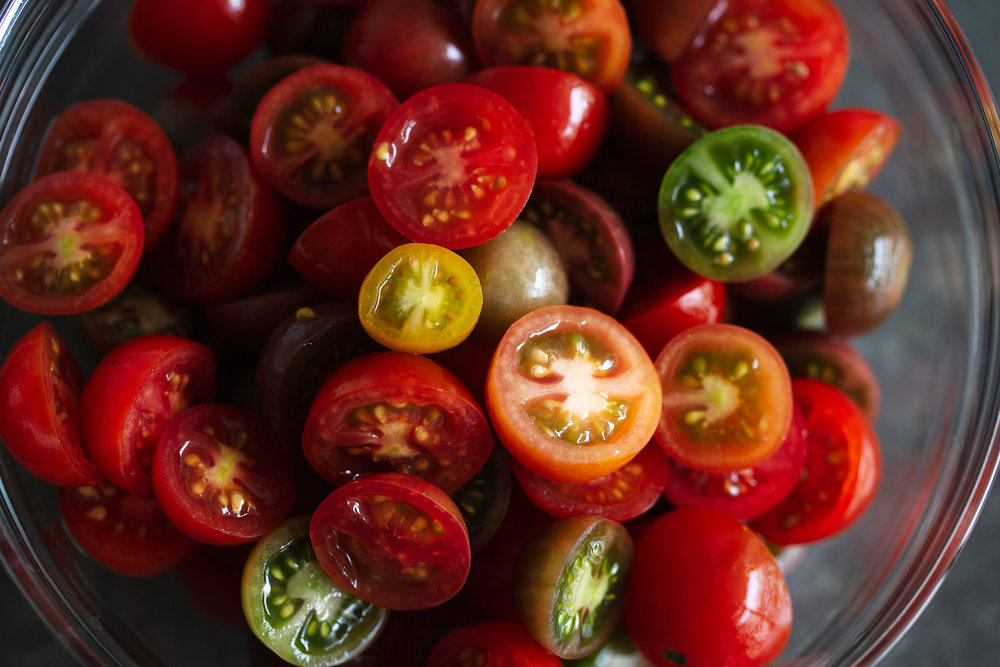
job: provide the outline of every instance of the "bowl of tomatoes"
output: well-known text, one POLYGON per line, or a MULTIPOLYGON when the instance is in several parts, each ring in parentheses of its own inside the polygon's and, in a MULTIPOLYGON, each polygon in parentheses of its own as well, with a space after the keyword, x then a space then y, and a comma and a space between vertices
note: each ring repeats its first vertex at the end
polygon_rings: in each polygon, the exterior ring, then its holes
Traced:
POLYGON ((1000 227, 997 107, 953 17, 941 0, 254 0, 6 1, 0 10, 0 552, 8 574, 69 653, 85 664, 514 665, 870 665, 886 655, 928 604, 971 532, 997 470, 1000 415, 1000 227))

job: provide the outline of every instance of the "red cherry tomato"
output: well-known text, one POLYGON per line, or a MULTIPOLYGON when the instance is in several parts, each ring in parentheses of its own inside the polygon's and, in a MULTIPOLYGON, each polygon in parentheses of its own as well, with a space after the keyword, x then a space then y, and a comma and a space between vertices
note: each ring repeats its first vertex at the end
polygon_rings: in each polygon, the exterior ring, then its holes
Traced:
POLYGON ((324 569, 336 583, 362 600, 386 609, 425 609, 445 602, 460 590, 468 575, 471 559, 469 539, 461 513, 450 498, 441 489, 415 476, 398 473, 375 473, 350 482, 334 491, 316 508, 310 526, 310 536, 316 555, 324 569))
POLYGON ((378 135, 369 161, 368 178, 373 198, 384 216, 400 233, 414 241, 437 244, 453 250, 480 244, 498 235, 512 223, 526 202, 536 179, 538 153, 529 124, 516 108, 498 94, 472 84, 452 83, 427 88, 402 103, 387 119, 378 135))
POLYGON ((669 63, 675 61, 694 39, 702 25, 708 21, 713 11, 724 0, 631 0, 629 6, 630 18, 637 33, 664 62, 669 63))
POLYGON ((513 324, 498 344, 489 368, 487 380, 487 405, 492 424, 501 442, 523 465, 546 479, 563 482, 587 482, 611 473, 632 460, 652 437, 660 413, 661 395, 659 381, 649 356, 631 334, 613 318, 597 310, 575 306, 549 306, 536 309, 513 324))
POLYGON ((201 141, 184 154, 181 163, 183 190, 176 223, 152 258, 152 267, 157 285, 166 293, 181 299, 200 302, 230 300, 244 295, 265 279, 280 258, 285 231, 285 220, 280 197, 256 175, 244 148, 234 140, 223 135, 212 135, 201 141))
POLYGON ((211 351, 202 344, 177 336, 166 334, 153 334, 126 341, 104 356, 86 382, 80 397, 79 409, 83 444, 104 476, 113 483, 136 495, 150 496, 153 492, 149 475, 160 434, 168 421, 176 414, 193 405, 211 400, 215 393, 216 361, 211 351))
POLYGON ((560 179, 576 174, 594 158, 604 138, 610 117, 610 106, 604 92, 578 75, 562 70, 542 67, 509 65, 479 70, 467 78, 467 82, 484 87, 504 97, 526 117, 533 132, 538 150, 538 178, 560 179))
POLYGON ((236 3, 229 0, 136 0, 129 16, 129 34, 135 48, 151 60, 171 68, 189 72, 221 71, 238 62, 249 54, 264 39, 271 17, 271 0, 242 0, 236 3))
POLYGON ((737 124, 761 124, 788 134, 825 109, 839 90, 847 69, 849 47, 847 30, 843 18, 831 0, 728 0, 701 28, 695 38, 670 66, 674 86, 681 101, 697 120, 713 129, 737 124))
POLYGON ((782 572, 764 542, 742 523, 724 513, 704 508, 681 508, 660 516, 649 525, 637 541, 625 611, 625 625, 636 645, 655 666, 664 667, 683 665, 725 665, 735 667, 759 667, 776 658, 788 641, 792 619, 792 602, 782 572))
POLYGON ((42 314, 73 314, 96 308, 106 303, 123 290, 137 270, 142 254, 144 231, 140 210, 126 191, 105 177, 90 172, 58 172, 39 178, 17 193, 0 212, 0 297, 19 309, 42 314))
POLYGON ((313 400, 302 438, 302 447, 307 459, 324 478, 338 485, 362 475, 382 471, 406 472, 425 479, 450 493, 470 479, 488 459, 493 443, 485 413, 465 387, 444 367, 426 357, 394 352, 379 352, 365 355, 344 363, 327 378, 313 400))
POLYGON ((81 445, 77 405, 84 380, 75 358, 63 339, 49 322, 43 321, 26 333, 9 351, 0 370, 0 439, 14 458, 33 475, 52 484, 72 486, 95 484, 103 479, 93 462, 88 459, 81 445))
POLYGON ((471 665, 514 667, 561 667, 562 661, 556 656, 540 646, 520 623, 512 621, 481 621, 453 630, 443 637, 435 644, 427 661, 427 667, 465 667, 471 665))
POLYGON ((752 522, 751 526, 772 543, 782 545, 810 543, 828 538, 845 530, 853 524, 870 504, 877 489, 881 474, 881 454, 877 435, 861 409, 839 390, 821 381, 801 378, 792 381, 795 400, 804 413, 809 441, 809 454, 805 472, 797 485, 780 504, 752 522))
POLYGON ((517 64, 550 67, 571 71, 590 81, 606 93, 610 92, 623 77, 631 55, 631 35, 625 10, 619 0, 584 0, 569 3, 557 2, 540 3, 533 0, 479 0, 474 9, 472 19, 472 37, 481 61, 486 66, 517 64))
POLYGON ((108 482, 95 485, 60 487, 58 494, 59 505, 64 524, 76 543, 89 557, 107 569, 126 576, 149 577, 171 570, 196 552, 201 544, 178 531, 166 517, 154 499, 130 494, 108 482))
POLYGON ((146 249, 155 245, 167 230, 176 208, 178 193, 178 169, 176 155, 165 133, 153 118, 130 104, 115 99, 95 99, 78 103, 59 113, 49 127, 40 150, 34 178, 60 171, 88 171, 106 176, 129 193, 138 205, 144 224, 146 249))
POLYGON ((199 541, 222 546, 245 543, 261 537, 278 526, 292 508, 295 492, 294 474, 291 462, 268 437, 264 424, 255 414, 233 406, 210 403, 192 407, 177 414, 167 423, 160 436, 153 461, 152 476, 154 494, 168 518, 184 533, 199 541))

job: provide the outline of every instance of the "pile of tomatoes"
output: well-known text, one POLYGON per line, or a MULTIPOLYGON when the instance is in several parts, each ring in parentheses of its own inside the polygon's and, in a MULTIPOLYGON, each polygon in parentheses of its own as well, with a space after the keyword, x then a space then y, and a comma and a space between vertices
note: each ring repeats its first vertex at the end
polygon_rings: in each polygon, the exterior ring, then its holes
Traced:
POLYGON ((196 111, 194 123, 162 118, 120 100, 84 99, 51 119, 32 180, 0 210, 0 295, 14 307, 79 324, 99 359, 87 378, 50 317, 26 331, 0 367, 0 435, 12 456, 34 475, 56 486, 66 528, 82 551, 110 570, 135 577, 209 569, 211 560, 237 563, 241 612, 262 644, 294 664, 558 665, 562 664, 763 665, 782 652, 792 627, 791 598, 774 550, 828 539, 849 528, 870 504, 880 477, 878 379, 849 340, 891 316, 905 288, 912 250, 906 225, 892 206, 864 189, 891 155, 901 127, 876 109, 831 109, 848 65, 848 32, 833 0, 135 0, 128 30, 138 54, 188 77, 170 93, 196 111))

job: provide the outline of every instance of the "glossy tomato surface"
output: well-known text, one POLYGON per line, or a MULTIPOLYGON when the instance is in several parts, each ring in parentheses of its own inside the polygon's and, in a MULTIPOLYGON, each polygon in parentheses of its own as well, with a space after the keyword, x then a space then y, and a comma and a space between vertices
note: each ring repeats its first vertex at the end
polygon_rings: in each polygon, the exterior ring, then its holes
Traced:
POLYGON ((7 354, 0 369, 0 438, 13 457, 33 475, 51 484, 75 486, 99 483, 103 479, 95 465, 87 456, 82 447, 77 406, 84 379, 75 357, 55 328, 46 320, 35 326, 17 341, 7 354))
POLYGON ((379 132, 368 164, 368 182, 373 198, 387 220, 401 233, 413 241, 436 244, 453 249, 469 247, 490 240, 509 226, 521 211, 531 191, 537 171, 538 153, 529 123, 512 104, 499 95, 481 87, 463 82, 429 87, 406 100, 391 114, 379 132))
POLYGON ((471 665, 480 665, 522 667, 559 667, 563 664, 559 658, 540 646, 520 623, 512 621, 483 621, 466 625, 450 632, 436 643, 428 659, 427 667, 467 667, 471 665))
POLYGON ((655 368, 640 344, 613 318, 594 309, 576 306, 552 306, 540 308, 517 320, 502 338, 494 354, 487 377, 487 408, 498 437, 511 454, 529 469, 548 479, 564 482, 586 482, 608 474, 624 466, 650 441, 660 413, 661 391, 655 368))
POLYGON ((0 212, 0 297, 17 308, 41 314, 74 314, 105 304, 122 291, 135 274, 142 255, 144 232, 141 214, 135 202, 126 191, 105 177, 89 172, 58 172, 37 179, 18 192, 0 212))

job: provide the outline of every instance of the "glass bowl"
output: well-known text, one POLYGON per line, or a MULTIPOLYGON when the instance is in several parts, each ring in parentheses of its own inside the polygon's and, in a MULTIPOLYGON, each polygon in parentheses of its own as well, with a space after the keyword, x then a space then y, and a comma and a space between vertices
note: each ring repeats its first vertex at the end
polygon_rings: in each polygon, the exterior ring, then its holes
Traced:
MULTIPOLYGON (((885 110, 899 119, 905 131, 896 152, 872 189, 900 209, 914 234, 914 269, 902 305, 884 326, 856 341, 873 365, 887 399, 876 425, 884 450, 884 480, 871 510, 846 534, 812 547, 788 578, 794 601, 794 631, 780 663, 790 665, 870 664, 886 654, 930 601, 974 526, 997 469, 1000 372, 1000 238, 1000 167, 997 156, 997 109, 982 75, 944 0, 838 0, 851 31, 853 54, 846 87, 835 106, 860 105, 885 110)), ((32 479, 0 447, 0 550, 7 571, 68 651, 85 664, 158 665, 248 664, 257 649, 245 625, 218 623, 193 605, 175 573, 138 581, 108 573, 81 555, 60 525, 55 488, 32 479)), ((3 0, 0 9, 0 199, 4 203, 29 180, 37 147, 50 117, 73 102, 99 96, 119 97, 149 110, 173 77, 135 57, 125 38, 128 3, 118 0, 3 0)), ((33 316, 6 308, 0 315, 0 349, 6 350, 36 321, 33 316)), ((54 319, 87 371, 94 364, 69 318, 54 319)))

